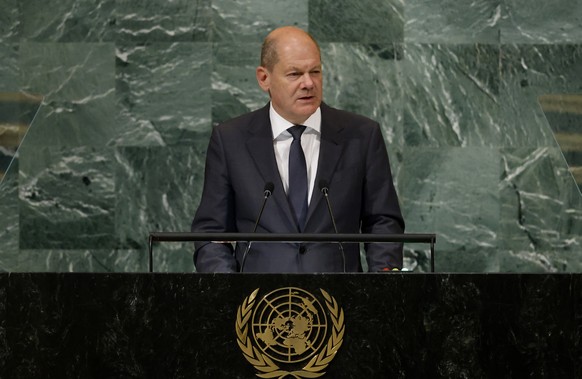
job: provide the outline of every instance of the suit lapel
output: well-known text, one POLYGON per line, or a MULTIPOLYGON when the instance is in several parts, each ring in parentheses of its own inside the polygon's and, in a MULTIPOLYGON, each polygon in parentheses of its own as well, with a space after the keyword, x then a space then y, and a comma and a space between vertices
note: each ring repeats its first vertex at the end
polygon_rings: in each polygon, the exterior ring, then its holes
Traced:
POLYGON ((326 104, 322 103, 321 108, 322 115, 321 132, 320 149, 318 167, 310 205, 309 204, 306 226, 311 216, 322 200, 320 193, 319 182, 324 179, 327 183, 331 183, 333 174, 342 154, 343 148, 343 143, 342 132, 344 127, 333 118, 333 110, 329 108, 326 104))
POLYGON ((272 194, 272 198, 279 207, 281 214, 284 214, 294 232, 299 232, 286 196, 280 176, 274 153, 272 131, 269 116, 269 104, 257 113, 249 127, 249 136, 246 142, 246 147, 265 183, 270 182, 274 183, 274 189, 272 194))

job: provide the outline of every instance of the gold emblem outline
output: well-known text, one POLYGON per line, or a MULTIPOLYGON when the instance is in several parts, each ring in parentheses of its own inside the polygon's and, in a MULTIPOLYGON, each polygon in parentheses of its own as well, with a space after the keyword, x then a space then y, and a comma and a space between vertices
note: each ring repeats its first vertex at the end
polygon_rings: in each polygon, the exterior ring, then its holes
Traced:
POLYGON ((259 288, 257 288, 248 296, 244 299, 242 304, 238 307, 235 324, 235 328, 237 336, 237 342, 245 358, 256 370, 262 372, 255 375, 260 378, 270 379, 273 378, 281 379, 287 376, 291 376, 297 379, 306 378, 318 378, 325 374, 325 370, 335 356, 342 344, 345 330, 344 315, 343 309, 340 307, 334 297, 330 295, 324 290, 320 289, 325 301, 326 306, 331 316, 332 324, 332 333, 325 346, 319 353, 312 357, 306 365, 301 370, 291 371, 282 370, 273 360, 258 350, 253 344, 248 332, 248 323, 251 318, 259 288))

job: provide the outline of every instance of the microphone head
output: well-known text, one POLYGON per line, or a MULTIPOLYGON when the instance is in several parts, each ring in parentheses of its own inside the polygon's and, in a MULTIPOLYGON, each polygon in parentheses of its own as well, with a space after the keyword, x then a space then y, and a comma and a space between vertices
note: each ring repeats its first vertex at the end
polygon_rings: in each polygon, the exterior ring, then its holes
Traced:
POLYGON ((270 196, 272 193, 274 189, 274 184, 271 182, 267 182, 266 184, 265 182, 264 190, 265 196, 270 196))
POLYGON ((320 191, 325 193, 325 192, 329 191, 328 184, 327 180, 323 179, 320 179, 318 183, 318 184, 320 191))

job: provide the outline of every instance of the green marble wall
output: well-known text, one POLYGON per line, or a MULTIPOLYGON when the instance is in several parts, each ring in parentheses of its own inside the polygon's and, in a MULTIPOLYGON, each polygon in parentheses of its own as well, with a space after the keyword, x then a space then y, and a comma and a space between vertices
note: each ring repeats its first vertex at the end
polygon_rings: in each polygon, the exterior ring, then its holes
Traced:
MULTIPOLYGON (((468 2, 449 0, 175 0, 96 0, 0 0, 0 93, 27 92, 44 96, 39 111, 0 187, 0 269, 7 271, 54 271, 131 272, 147 270, 147 237, 149 231, 187 231, 199 201, 206 145, 212 124, 266 104, 268 98, 259 90, 254 77, 260 44, 267 32, 276 26, 290 24, 306 28, 321 42, 325 76, 324 98, 329 104, 370 116, 382 123, 409 233, 437 232, 437 271, 506 272, 547 272, 582 271, 582 197, 553 133, 568 125, 570 132, 581 133, 582 100, 578 96, 562 113, 553 108, 545 114, 538 97, 582 93, 582 4, 575 0, 479 0, 468 2)), ((191 246, 175 243, 156 247, 155 270, 192 272, 191 246)), ((406 249, 406 265, 418 271, 428 270, 427 247, 411 245, 406 249)), ((0 107, 0 125, 17 104, 0 107)), ((582 165, 575 147, 572 162, 582 165)), ((2 149, 4 160, 15 152, 2 149)))

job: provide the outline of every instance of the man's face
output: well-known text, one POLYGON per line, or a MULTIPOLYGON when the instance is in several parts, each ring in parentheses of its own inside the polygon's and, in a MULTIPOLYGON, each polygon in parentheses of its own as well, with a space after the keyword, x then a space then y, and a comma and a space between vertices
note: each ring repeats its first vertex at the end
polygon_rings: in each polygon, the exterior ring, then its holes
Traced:
POLYGON ((316 45, 306 36, 288 37, 281 37, 277 44, 278 60, 271 71, 262 66, 257 69, 257 78, 262 89, 270 94, 272 104, 276 111, 285 119, 295 124, 301 124, 314 113, 321 103, 322 99, 322 71, 320 55, 316 45))

